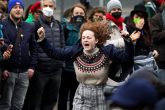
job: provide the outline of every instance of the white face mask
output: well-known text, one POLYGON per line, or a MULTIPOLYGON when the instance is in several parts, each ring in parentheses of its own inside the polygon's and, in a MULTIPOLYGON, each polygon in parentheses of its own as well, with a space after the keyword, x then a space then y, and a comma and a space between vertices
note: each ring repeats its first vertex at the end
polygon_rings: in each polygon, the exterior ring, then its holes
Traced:
POLYGON ((53 16, 54 12, 52 8, 48 7, 46 7, 42 9, 43 14, 48 17, 49 17, 53 16))

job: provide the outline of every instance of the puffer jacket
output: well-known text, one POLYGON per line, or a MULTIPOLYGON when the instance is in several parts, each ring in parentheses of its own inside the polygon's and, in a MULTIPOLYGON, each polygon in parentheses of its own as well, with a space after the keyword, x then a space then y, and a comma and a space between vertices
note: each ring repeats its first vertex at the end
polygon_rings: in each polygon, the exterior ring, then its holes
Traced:
MULTIPOLYGON (((42 15, 39 20, 35 24, 35 26, 37 29, 39 24, 40 26, 44 27, 45 31, 45 35, 49 42, 53 47, 64 47, 65 43, 64 38, 63 31, 61 27, 59 22, 53 18, 52 17, 52 21, 51 23, 47 21, 46 20, 42 15)), ((64 62, 60 61, 61 60, 56 60, 49 57, 40 46, 41 45, 37 45, 37 66, 36 70, 39 71, 43 72, 44 73, 49 73, 58 69, 64 67, 64 62)))

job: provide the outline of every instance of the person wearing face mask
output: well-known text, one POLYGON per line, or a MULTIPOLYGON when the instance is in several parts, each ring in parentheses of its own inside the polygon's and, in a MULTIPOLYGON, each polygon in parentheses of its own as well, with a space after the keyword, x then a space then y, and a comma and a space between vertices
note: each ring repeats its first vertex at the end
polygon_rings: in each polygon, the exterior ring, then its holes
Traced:
MULTIPOLYGON (((151 32, 151 30, 149 26, 148 14, 145 6, 141 4, 136 4, 138 5, 135 5, 133 10, 130 12, 130 16, 129 23, 127 25, 127 29, 129 32, 130 33, 134 33, 139 32, 139 35, 135 41, 134 39, 134 59, 133 70, 137 70, 141 68, 147 67, 149 68, 157 74, 158 72, 158 68, 156 63, 155 62, 154 66, 149 66, 153 64, 147 64, 138 66, 139 64, 135 61, 137 61, 139 57, 139 59, 143 59, 139 56, 149 56, 152 52, 153 57, 157 58, 158 56, 159 58, 159 52, 155 49, 153 47, 151 32)), ((145 59, 144 60, 145 62, 145 59)))
MULTIPOLYGON (((104 44, 105 46, 109 44, 114 44, 114 46, 121 50, 123 50, 125 48, 125 44, 124 41, 123 36, 129 36, 129 34, 126 28, 126 24, 124 22, 124 18, 120 15, 122 15, 122 5, 120 1, 118 0, 109 0, 109 2, 107 4, 107 8, 106 19, 108 24, 111 31, 110 38, 108 39, 107 40, 105 44, 104 44)), ((131 72, 132 68, 132 61, 129 61, 123 64, 119 64, 115 62, 112 62, 111 66, 110 64, 110 70, 109 74, 114 74, 115 77, 112 77, 110 78, 118 82, 123 81, 124 81, 130 72, 131 72)), ((117 84, 118 86, 118 83, 117 84)))
POLYGON ((124 23, 124 18, 120 15, 122 15, 122 6, 120 1, 118 0, 110 0, 107 4, 107 9, 106 18, 110 27, 112 31, 111 36, 110 34, 111 38, 110 40, 112 41, 118 39, 120 39, 118 43, 116 44, 115 45, 120 48, 123 48, 124 46, 124 42, 121 36, 123 35, 127 35, 128 33, 126 29, 126 25, 124 23))
MULTIPOLYGON (((29 105, 28 108, 30 110, 53 110, 53 109, 55 105, 56 104, 60 86, 62 70, 63 69, 65 65, 64 62, 50 58, 45 52, 38 44, 37 47, 37 59, 38 63, 37 65, 35 74, 33 78, 30 83, 29 92, 28 90, 27 100, 30 100, 25 104, 29 105)), ((54 17, 54 11, 56 7, 56 3, 55 0, 41 0, 41 9, 43 14, 41 16, 40 14, 39 20, 38 20, 34 23, 35 25, 35 32, 37 32, 36 30, 41 27, 43 27, 45 30, 45 35, 51 45, 57 47, 63 47, 65 44, 63 30, 61 25, 59 21, 57 21, 54 17)))
MULTIPOLYGON (((73 63, 72 61, 68 61, 66 62, 66 66, 63 71, 61 79, 61 84, 59 94, 58 106, 58 110, 67 110, 67 102, 69 98, 69 110, 72 110, 72 104, 76 89, 77 89, 78 83, 76 79, 75 71, 74 70, 73 63)), ((78 43, 80 39, 79 38, 79 33, 81 25, 86 21, 86 11, 84 6, 80 4, 76 4, 70 9, 71 13, 71 16, 70 20, 67 24, 63 25, 64 29, 65 41, 66 46, 70 46, 74 45, 78 43)))
POLYGON ((85 21, 86 17, 86 10, 84 6, 80 4, 76 4, 72 7, 71 11, 72 13, 72 16, 70 22, 72 25, 75 25, 73 26, 79 30, 81 26, 85 21))

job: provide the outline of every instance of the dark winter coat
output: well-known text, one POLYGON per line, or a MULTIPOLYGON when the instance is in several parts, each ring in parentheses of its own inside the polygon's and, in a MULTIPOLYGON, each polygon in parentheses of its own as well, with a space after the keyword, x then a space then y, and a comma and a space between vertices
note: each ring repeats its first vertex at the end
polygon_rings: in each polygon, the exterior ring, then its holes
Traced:
MULTIPOLYGON (((37 33, 37 29, 42 26, 43 28, 44 26, 45 31, 45 35, 51 45, 51 46, 56 47, 64 47, 65 43, 63 31, 61 26, 59 22, 60 21, 56 21, 53 17, 51 22, 48 22, 42 15, 37 22, 35 24, 35 29, 37 33)), ((58 69, 63 67, 64 66, 64 62, 60 61, 61 60, 56 60, 49 57, 40 46, 41 45, 37 45, 37 66, 36 70, 40 71, 44 73, 49 73, 54 71, 58 69)))
POLYGON ((37 63, 36 60, 36 43, 34 31, 34 26, 31 25, 23 21, 20 21, 17 25, 8 17, 2 22, 3 24, 3 31, 5 42, 6 45, 13 44, 14 46, 12 51, 11 56, 9 60, 5 61, 4 67, 3 69, 13 72, 20 73, 18 72, 23 72, 28 71, 26 70, 30 68, 34 69, 35 68, 37 63), (16 43, 16 40, 19 39, 19 43, 16 43))
POLYGON ((159 67, 160 68, 165 69, 165 28, 163 28, 163 24, 164 24, 162 20, 161 13, 156 14, 151 20, 150 18, 150 23, 151 33, 153 40, 153 48, 158 51, 159 55, 156 59, 157 63, 159 67))

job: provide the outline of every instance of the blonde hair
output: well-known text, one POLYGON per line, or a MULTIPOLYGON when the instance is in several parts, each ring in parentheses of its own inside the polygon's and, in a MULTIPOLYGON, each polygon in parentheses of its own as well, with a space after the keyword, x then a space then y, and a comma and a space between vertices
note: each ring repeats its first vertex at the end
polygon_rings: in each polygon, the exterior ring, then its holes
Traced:
POLYGON ((110 30, 108 24, 103 23, 99 22, 93 22, 89 21, 83 24, 82 25, 80 29, 80 40, 82 37, 82 33, 86 30, 90 30, 95 33, 94 34, 94 35, 97 40, 98 38, 98 45, 103 45, 109 37, 110 33, 110 30))

